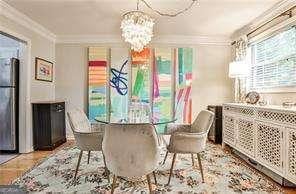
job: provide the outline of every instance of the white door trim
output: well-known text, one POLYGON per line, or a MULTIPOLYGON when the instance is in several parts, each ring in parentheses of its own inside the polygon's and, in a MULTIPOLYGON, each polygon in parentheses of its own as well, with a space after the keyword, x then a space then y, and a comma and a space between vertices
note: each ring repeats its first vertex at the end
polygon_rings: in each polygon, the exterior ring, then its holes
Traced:
POLYGON ((21 64, 20 66, 20 70, 19 93, 19 153, 27 153, 33 151, 33 143, 32 122, 32 118, 31 95, 31 43, 30 39, 20 34, 2 26, 0 26, 0 31, 15 37, 22 40, 26 42, 22 49, 24 49, 20 57, 21 64))

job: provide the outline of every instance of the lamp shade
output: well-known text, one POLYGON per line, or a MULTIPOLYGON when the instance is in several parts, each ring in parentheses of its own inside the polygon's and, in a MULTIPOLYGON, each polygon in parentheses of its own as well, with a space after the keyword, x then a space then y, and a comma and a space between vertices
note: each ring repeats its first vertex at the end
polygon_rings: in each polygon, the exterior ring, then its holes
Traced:
POLYGON ((244 61, 234 61, 229 64, 229 77, 231 78, 246 77, 248 74, 248 64, 244 61))

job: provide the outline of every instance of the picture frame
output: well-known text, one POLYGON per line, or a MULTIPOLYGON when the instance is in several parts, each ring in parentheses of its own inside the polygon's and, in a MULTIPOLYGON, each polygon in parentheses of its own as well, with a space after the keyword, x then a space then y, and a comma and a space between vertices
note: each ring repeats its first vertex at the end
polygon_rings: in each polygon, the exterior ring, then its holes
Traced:
POLYGON ((40 81, 53 82, 53 63, 44 59, 37 57, 35 59, 35 79, 40 81))

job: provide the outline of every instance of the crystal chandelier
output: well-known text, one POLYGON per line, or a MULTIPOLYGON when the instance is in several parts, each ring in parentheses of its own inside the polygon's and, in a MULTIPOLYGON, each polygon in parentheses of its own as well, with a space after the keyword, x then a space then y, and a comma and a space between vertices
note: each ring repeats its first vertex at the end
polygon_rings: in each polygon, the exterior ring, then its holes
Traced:
POLYGON ((139 1, 143 2, 149 9, 158 14, 162 16, 172 17, 176 17, 178 15, 183 13, 191 8, 197 1, 198 0, 191 0, 191 2, 189 6, 184 9, 173 14, 165 13, 163 13, 157 10, 152 8, 150 4, 149 4, 144 0, 137 0, 137 10, 135 11, 131 11, 124 14, 123 17, 121 24, 122 35, 125 41, 131 44, 131 48, 135 51, 139 52, 143 50, 143 49, 151 40, 153 36, 153 33, 154 19, 152 18, 147 14, 141 11, 139 11, 139 1))
POLYGON ((139 52, 150 42, 153 35, 153 31, 154 21, 151 17, 143 12, 136 10, 138 11, 132 11, 125 14, 124 13, 123 19, 121 23, 122 35, 124 37, 125 41, 131 44, 131 48, 135 51, 139 52))

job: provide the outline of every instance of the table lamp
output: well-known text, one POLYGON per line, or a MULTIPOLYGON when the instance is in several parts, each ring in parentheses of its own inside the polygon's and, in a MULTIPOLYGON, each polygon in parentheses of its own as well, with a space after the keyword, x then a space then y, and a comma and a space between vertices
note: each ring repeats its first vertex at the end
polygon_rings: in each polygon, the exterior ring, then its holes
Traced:
POLYGON ((246 78, 248 74, 248 63, 247 65, 246 61, 234 61, 229 64, 229 77, 231 78, 235 78, 235 102, 241 102, 241 92, 242 94, 240 79, 242 78, 246 78))

